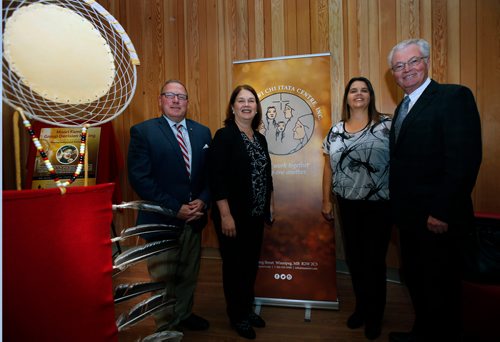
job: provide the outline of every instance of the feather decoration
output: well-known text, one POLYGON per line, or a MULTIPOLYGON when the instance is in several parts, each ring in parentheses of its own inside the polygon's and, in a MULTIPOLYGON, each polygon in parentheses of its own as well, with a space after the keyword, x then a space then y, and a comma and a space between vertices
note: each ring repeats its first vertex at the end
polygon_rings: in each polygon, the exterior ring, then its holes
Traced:
POLYGON ((160 331, 162 332, 155 333, 147 336, 142 339, 141 339, 136 342, 162 342, 166 341, 171 342, 180 342, 184 336, 182 332, 176 331, 160 331))
POLYGON ((128 313, 124 313, 117 319, 116 324, 119 332, 135 324, 149 316, 157 312, 173 306, 176 302, 175 298, 167 298, 164 291, 161 293, 153 296, 139 303, 132 308, 128 313))
POLYGON ((154 202, 142 201, 133 201, 129 202, 124 202, 120 204, 113 204, 111 209, 115 211, 121 209, 133 209, 137 210, 148 211, 157 213, 162 214, 169 217, 176 217, 177 213, 172 210, 153 203, 154 202))
POLYGON ((156 234, 160 235, 160 239, 174 239, 178 238, 182 231, 180 227, 174 225, 158 224, 145 224, 127 228, 121 231, 120 236, 111 239, 112 243, 124 240, 130 237, 141 235, 156 234))
POLYGON ((131 248, 117 256, 114 261, 113 269, 118 269, 122 271, 128 267, 138 262, 151 256, 156 255, 163 252, 171 249, 178 248, 177 240, 161 240, 147 243, 143 245, 138 246, 131 248))
POLYGON ((151 292, 161 290, 166 287, 165 282, 140 282, 142 283, 122 284, 118 285, 115 289, 114 296, 114 303, 116 304, 133 298, 148 292, 151 292))

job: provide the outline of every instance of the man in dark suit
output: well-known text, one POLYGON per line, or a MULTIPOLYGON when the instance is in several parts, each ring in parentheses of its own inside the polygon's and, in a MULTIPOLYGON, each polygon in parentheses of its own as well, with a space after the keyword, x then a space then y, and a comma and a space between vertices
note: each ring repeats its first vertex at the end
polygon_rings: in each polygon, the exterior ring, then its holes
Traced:
POLYGON ((461 85, 439 84, 429 78, 430 50, 429 43, 422 39, 411 39, 397 44, 389 54, 388 59, 395 81, 405 94, 404 99, 396 110, 390 135, 390 194, 395 223, 399 229, 402 260, 402 274, 409 291, 415 313, 415 322, 411 332, 391 332, 389 341, 459 341, 461 334, 461 312, 460 303, 461 281, 461 247, 467 232, 473 226, 473 209, 471 195, 479 169, 482 153, 480 119, 474 97, 469 89, 461 85))
POLYGON ((164 85, 158 99, 163 116, 145 121, 132 127, 130 131, 131 137, 128 154, 128 169, 131 186, 142 199, 170 209, 177 213, 176 217, 168 217, 151 212, 141 211, 138 215, 137 224, 156 223, 177 225, 183 227, 179 240, 180 248, 174 252, 169 251, 148 259, 148 269, 153 280, 166 282, 167 296, 175 296, 176 302, 173 313, 161 312, 155 315, 158 331, 176 329, 204 330, 209 328, 209 322, 192 313, 193 299, 200 265, 201 231, 207 222, 206 208, 209 201, 209 196, 206 164, 209 145, 211 141, 211 133, 208 127, 186 118, 188 103, 188 95, 185 86, 178 80, 169 80, 164 85))

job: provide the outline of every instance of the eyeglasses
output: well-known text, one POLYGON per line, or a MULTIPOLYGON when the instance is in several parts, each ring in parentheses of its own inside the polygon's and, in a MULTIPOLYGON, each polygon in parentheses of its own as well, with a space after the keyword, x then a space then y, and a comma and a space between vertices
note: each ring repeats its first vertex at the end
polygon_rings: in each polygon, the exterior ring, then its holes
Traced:
POLYGON ((160 94, 161 96, 165 96, 167 99, 172 100, 176 97, 177 97, 179 101, 185 101, 188 99, 188 95, 186 94, 180 94, 169 92, 165 92, 160 94))
POLYGON ((420 57, 413 57, 405 63, 401 62, 394 65, 390 68, 395 72, 399 72, 402 71, 405 67, 406 66, 409 68, 415 67, 419 65, 424 59, 428 58, 428 56, 422 56, 420 57))

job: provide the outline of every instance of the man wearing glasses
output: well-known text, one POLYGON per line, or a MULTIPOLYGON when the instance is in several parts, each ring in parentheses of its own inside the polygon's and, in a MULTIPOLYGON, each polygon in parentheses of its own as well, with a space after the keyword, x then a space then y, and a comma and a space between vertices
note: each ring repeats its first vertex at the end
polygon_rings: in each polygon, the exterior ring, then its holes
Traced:
MULTIPOLYGON (((206 211, 209 198, 206 163, 208 150, 211 140, 211 133, 208 127, 186 118, 188 103, 188 95, 185 87, 179 80, 169 80, 164 85, 158 99, 162 113, 160 117, 147 120, 130 128, 130 142, 128 154, 128 169, 130 184, 142 200, 149 201, 172 210, 177 213, 176 217, 168 217, 151 212, 139 211, 137 224, 160 224, 175 225, 183 228, 179 240, 179 248, 148 258, 148 270, 153 281, 165 281, 167 297, 176 297, 176 302, 173 313, 165 310, 155 314, 157 331, 177 329, 202 330, 208 329, 210 322, 192 313, 193 299, 200 265, 201 231, 208 221, 206 211)), ((161 236, 143 235, 148 242, 161 239, 161 236)))
POLYGON ((481 161, 482 153, 480 119, 474 97, 469 89, 460 85, 440 84, 429 78, 430 50, 428 42, 422 39, 413 39, 400 42, 390 52, 388 59, 395 81, 404 92, 404 99, 396 109, 390 136, 390 193, 395 223, 399 229, 402 261, 402 275, 409 291, 415 313, 415 319, 412 332, 391 332, 389 341, 459 341, 462 334, 460 299, 461 295, 461 245, 466 233, 473 225, 473 209, 471 196, 481 161))

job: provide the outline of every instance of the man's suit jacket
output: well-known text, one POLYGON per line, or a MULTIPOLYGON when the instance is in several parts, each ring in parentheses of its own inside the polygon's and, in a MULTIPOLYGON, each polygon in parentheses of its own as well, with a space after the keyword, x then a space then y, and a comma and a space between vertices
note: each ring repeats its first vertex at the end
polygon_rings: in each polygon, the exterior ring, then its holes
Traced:
MULTIPOLYGON (((155 119, 148 120, 134 126, 130 130, 131 138, 128 153, 128 166, 129 180, 132 187, 142 200, 151 201, 177 212, 182 205, 196 199, 201 199, 208 205, 210 201, 208 183, 207 158, 211 137, 209 128, 187 118, 186 123, 192 151, 192 157, 191 178, 189 178, 178 142, 167 121, 163 116, 155 119)), ((180 220, 149 212, 141 211, 138 216, 137 224, 154 223, 174 224, 179 225, 184 224, 180 220)), ((207 223, 206 214, 203 219, 192 221, 192 227, 200 229, 207 223)))
MULTIPOLYGON (((482 156, 480 118, 474 98, 470 90, 464 86, 439 84, 432 80, 428 86, 411 109, 403 123, 396 142, 393 125, 390 136, 390 193, 395 223, 422 226, 430 215, 451 225, 468 225, 473 217, 471 193, 475 183, 482 156)), ((395 112, 397 116, 400 104, 395 112)))

